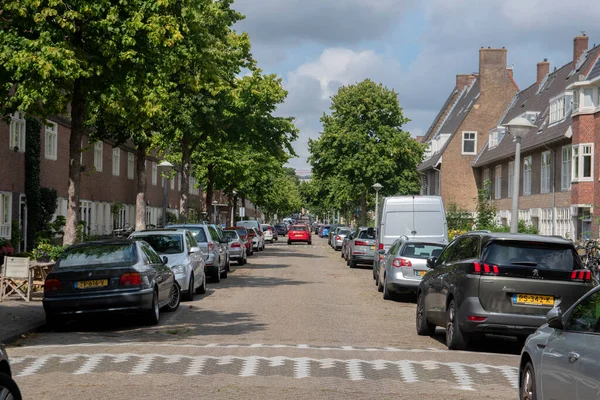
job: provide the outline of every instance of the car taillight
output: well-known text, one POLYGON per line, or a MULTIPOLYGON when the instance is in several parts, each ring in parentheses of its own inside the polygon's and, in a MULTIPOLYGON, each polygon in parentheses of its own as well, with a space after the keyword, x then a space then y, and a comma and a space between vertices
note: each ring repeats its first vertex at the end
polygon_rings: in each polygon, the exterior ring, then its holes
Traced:
POLYGON ((368 246, 367 242, 361 241, 356 241, 355 244, 357 246, 368 246))
POLYGON ((496 265, 491 265, 486 263, 474 262, 473 265, 473 273, 476 274, 488 274, 499 275, 499 267, 496 265))
POLYGON ((215 250, 215 246, 214 242, 208 242, 208 247, 210 251, 214 251, 215 250))
POLYGON ((55 292, 60 291, 63 289, 61 281, 57 279, 47 279, 44 284, 44 292, 55 292))
POLYGON ((470 321, 479 322, 485 321, 486 319, 486 317, 476 316, 469 316, 466 318, 470 321))
POLYGON ((119 285, 123 287, 123 286, 127 287, 128 286, 138 286, 142 284, 142 279, 140 274, 138 273, 123 273, 125 274, 121 275, 119 285))
POLYGON ((394 258, 392 265, 397 268, 404 267, 412 267, 412 265, 411 261, 406 259, 400 258, 394 258))
POLYGON ((336 242, 337 241, 343 240, 340 238, 342 237, 338 235, 336 238, 336 242))
POLYGON ((384 250, 384 245, 383 243, 379 243, 379 245, 378 249, 380 250, 384 250))
POLYGON ((591 279, 591 270, 587 270, 583 269, 585 270, 576 270, 572 271, 570 278, 573 280, 590 281, 591 279))
POLYGON ((234 248, 240 248, 241 246, 239 242, 234 242, 236 243, 232 243, 231 247, 234 248))

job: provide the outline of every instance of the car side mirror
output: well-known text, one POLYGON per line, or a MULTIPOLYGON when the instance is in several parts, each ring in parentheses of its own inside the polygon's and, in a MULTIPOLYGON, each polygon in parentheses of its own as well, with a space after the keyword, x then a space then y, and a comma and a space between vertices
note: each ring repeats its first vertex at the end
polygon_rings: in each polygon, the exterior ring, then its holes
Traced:
POLYGON ((189 251, 189 254, 197 253, 200 252, 200 248, 196 246, 192 247, 191 247, 189 251))
POLYGON ((168 258, 167 256, 163 256, 162 260, 164 265, 168 264, 168 258))
POLYGON ((556 329, 562 330, 564 326, 563 321, 563 316, 562 311, 559 307, 555 307, 549 311, 546 316, 546 320, 549 326, 550 327, 556 329))
POLYGON ((383 249, 382 249, 378 251, 378 254, 381 255, 385 255, 386 253, 387 252, 383 249))
POLYGON ((427 267, 431 269, 434 269, 437 261, 437 257, 429 257, 427 260, 427 267))

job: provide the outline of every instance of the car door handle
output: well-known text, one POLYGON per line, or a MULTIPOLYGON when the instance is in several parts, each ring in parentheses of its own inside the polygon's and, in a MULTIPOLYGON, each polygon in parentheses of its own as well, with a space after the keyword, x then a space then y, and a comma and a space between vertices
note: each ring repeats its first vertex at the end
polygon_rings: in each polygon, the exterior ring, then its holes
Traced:
POLYGON ((569 362, 573 363, 579 360, 580 356, 578 353, 574 352, 569 352, 568 356, 569 362))

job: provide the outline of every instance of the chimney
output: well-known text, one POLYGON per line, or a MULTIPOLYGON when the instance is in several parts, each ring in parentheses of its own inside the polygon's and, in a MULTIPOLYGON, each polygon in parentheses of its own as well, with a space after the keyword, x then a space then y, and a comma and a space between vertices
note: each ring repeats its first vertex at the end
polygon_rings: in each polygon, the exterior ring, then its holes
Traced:
POLYGON ((545 57, 544 61, 537 63, 537 83, 538 87, 549 72, 550 70, 550 64, 545 57))
POLYGON ((507 50, 504 48, 487 48, 481 48, 479 54, 479 73, 481 89, 483 92, 486 87, 496 86, 507 79, 506 67, 507 69, 507 50))
POLYGON ((589 37, 587 36, 586 35, 583 31, 581 35, 574 38, 573 53, 573 62, 575 65, 581 56, 588 48, 589 37))
POLYGON ((420 143, 422 143, 425 136, 423 135, 418 135, 420 136, 416 136, 415 140, 420 143))
POLYGON ((457 75, 456 76, 456 90, 460 91, 466 86, 470 86, 475 79, 477 78, 477 74, 459 74, 457 75))

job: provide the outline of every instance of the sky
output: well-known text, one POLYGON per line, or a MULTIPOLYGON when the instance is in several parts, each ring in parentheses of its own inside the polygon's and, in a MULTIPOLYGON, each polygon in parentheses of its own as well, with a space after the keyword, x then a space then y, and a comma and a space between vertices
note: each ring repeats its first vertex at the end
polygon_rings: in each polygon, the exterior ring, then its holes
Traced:
POLYGON ((514 66, 514 77, 521 90, 535 82, 537 63, 547 57, 552 70, 569 62, 573 53, 573 38, 583 31, 590 37, 590 47, 600 42, 600 7, 590 0, 506 0, 237 0, 232 7, 246 16, 234 29, 250 33, 253 55, 265 73, 274 73, 281 77, 289 96, 276 113, 283 116, 294 116, 300 133, 294 147, 298 157, 290 160, 288 165, 302 172, 311 169, 307 160, 309 138, 318 138, 321 131, 320 116, 329 111, 330 99, 340 86, 352 84, 369 78, 397 91, 405 117, 412 120, 402 128, 416 137, 426 132, 435 116, 454 87, 456 74, 476 72, 478 68, 478 54, 481 47, 506 48, 508 52, 508 66, 514 66))

